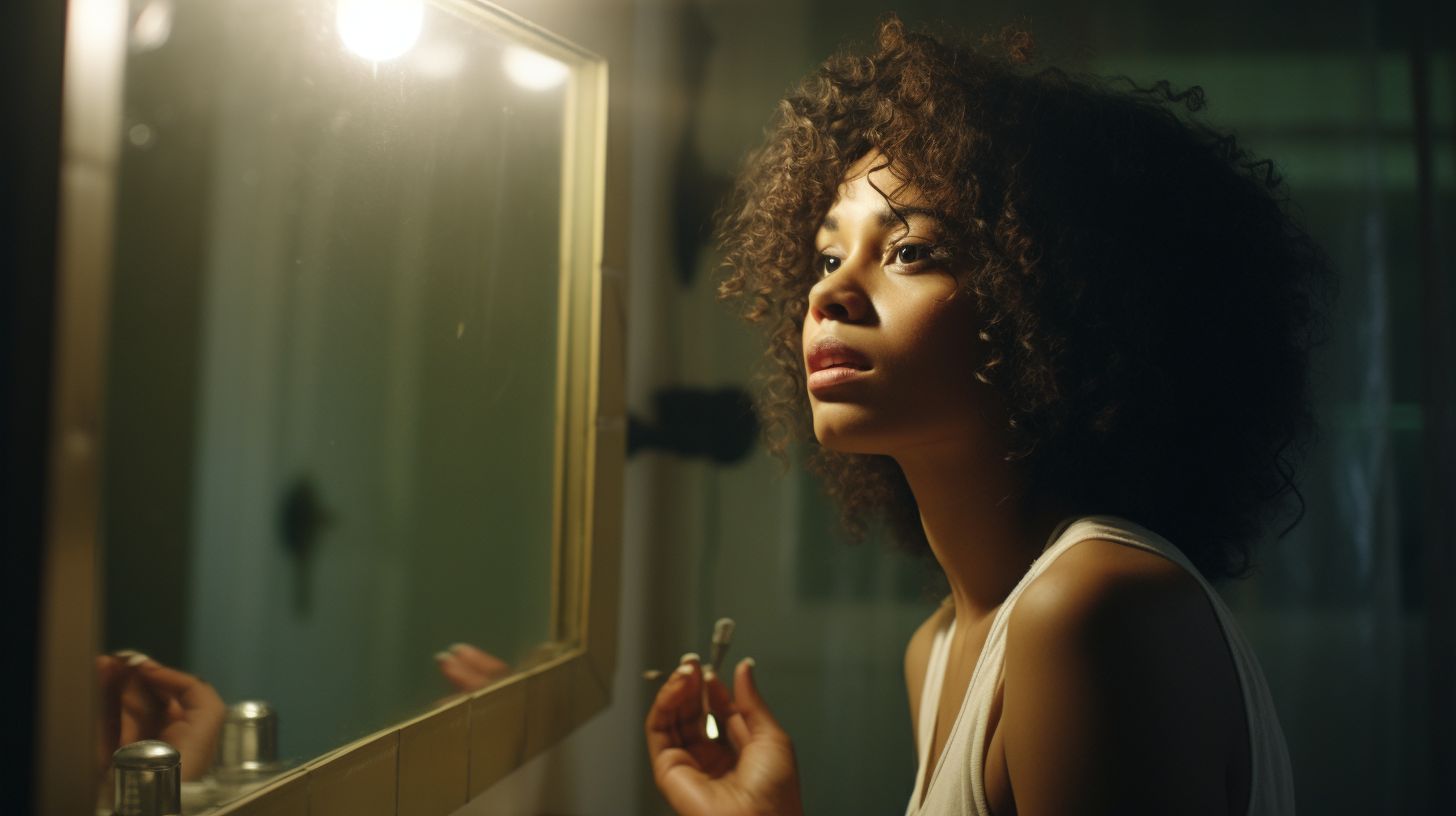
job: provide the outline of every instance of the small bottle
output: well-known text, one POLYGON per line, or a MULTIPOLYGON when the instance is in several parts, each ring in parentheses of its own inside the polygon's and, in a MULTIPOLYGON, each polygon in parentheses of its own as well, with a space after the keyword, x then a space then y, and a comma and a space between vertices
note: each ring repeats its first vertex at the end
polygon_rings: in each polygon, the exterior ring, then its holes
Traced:
POLYGON ((115 789, 114 816, 181 816, 181 760, 179 752, 168 743, 158 740, 145 740, 121 747, 114 753, 115 789))
POLYGON ((278 717, 276 711, 266 702, 253 700, 239 702, 228 707, 220 736, 218 761, 215 773, 220 782, 232 784, 245 783, 259 780, 280 770, 278 759, 278 717))

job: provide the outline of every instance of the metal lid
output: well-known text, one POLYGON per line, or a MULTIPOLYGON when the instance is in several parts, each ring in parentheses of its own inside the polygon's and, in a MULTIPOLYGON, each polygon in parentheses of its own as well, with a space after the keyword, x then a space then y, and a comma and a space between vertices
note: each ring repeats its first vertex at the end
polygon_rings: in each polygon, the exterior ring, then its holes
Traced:
POLYGON ((266 702, 256 700, 240 701, 228 707, 219 742, 219 768, 225 770, 261 770, 276 764, 278 753, 277 741, 278 719, 276 711, 266 702))
POLYGON ((167 743, 156 740, 147 740, 123 746, 113 754, 115 773, 115 795, 114 806, 116 816, 179 816, 181 812, 181 758, 177 750, 167 743))
POLYGON ((168 743, 158 740, 144 740, 121 747, 114 754, 114 763, 118 769, 163 770, 180 766, 180 753, 168 743))

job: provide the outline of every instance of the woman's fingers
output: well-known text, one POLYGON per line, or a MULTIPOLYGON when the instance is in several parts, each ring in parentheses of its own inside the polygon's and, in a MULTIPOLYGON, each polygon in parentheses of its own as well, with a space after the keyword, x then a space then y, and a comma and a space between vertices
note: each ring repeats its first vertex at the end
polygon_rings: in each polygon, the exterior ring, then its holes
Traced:
POLYGON ((99 688, 103 706, 103 715, 113 722, 120 710, 120 698, 127 679, 128 669, 123 661, 110 655, 101 655, 96 658, 95 663, 99 688))
MULTIPOLYGON (((225 711, 225 705, 213 687, 195 676, 163 665, 153 660, 147 660, 136 667, 137 673, 154 693, 160 691, 159 697, 175 698, 186 719, 208 727, 221 724, 225 711)), ((177 711, 168 711, 175 717, 177 711)))
POLYGON ((659 690, 647 717, 645 727, 649 750, 654 757, 667 749, 684 747, 700 737, 702 713, 700 675, 697 655, 685 655, 683 663, 672 673, 659 690))
POLYGON ((124 679, 125 665, 121 659, 111 655, 100 655, 95 658, 94 663, 98 679, 98 683, 103 694, 112 691, 118 687, 120 682, 124 679))
POLYGON ((722 679, 709 669, 705 669, 703 678, 708 690, 709 709, 719 725, 720 732, 726 736, 735 749, 741 751, 748 740, 749 733, 745 722, 733 706, 730 694, 722 679))
POLYGON ((438 667, 442 675, 458 692, 472 692, 483 688, 490 683, 490 679, 478 672, 453 653, 448 651, 435 654, 438 667))
POLYGON ((151 723, 144 737, 161 739, 174 745, 182 755, 182 779, 190 781, 200 778, 211 766, 225 713, 225 705, 213 687, 195 676, 148 659, 135 664, 134 677, 159 704, 160 722, 151 723))
POLYGON ((684 678, 685 692, 680 708, 677 722, 678 734, 682 744, 691 745, 707 741, 705 693, 699 655, 695 653, 684 654, 677 673, 684 678))
POLYGON ((99 655, 95 661, 101 704, 99 710, 100 719, 98 755, 97 759, 99 767, 103 769, 109 765, 113 754, 121 745, 121 696, 125 678, 125 667, 122 661, 110 655, 99 655))
POLYGON ((497 679, 510 674, 511 668, 506 662, 487 652, 467 643, 457 643, 450 646, 448 652, 458 658, 460 662, 471 669, 477 674, 489 680, 497 679))
POLYGON ((468 692, 479 690, 510 674, 512 669, 507 663, 476 647, 463 643, 455 643, 447 650, 436 654, 437 663, 442 674, 457 691, 468 692))
POLYGON ((745 658, 737 664, 735 675, 735 689, 734 707, 743 718, 749 733, 755 737, 772 733, 783 734, 783 730, 779 725, 759 693, 754 675, 756 663, 752 658, 745 658))
POLYGON ((202 682, 191 674, 164 666, 154 660, 146 659, 134 665, 136 670, 150 688, 164 692, 170 695, 180 697, 202 682))

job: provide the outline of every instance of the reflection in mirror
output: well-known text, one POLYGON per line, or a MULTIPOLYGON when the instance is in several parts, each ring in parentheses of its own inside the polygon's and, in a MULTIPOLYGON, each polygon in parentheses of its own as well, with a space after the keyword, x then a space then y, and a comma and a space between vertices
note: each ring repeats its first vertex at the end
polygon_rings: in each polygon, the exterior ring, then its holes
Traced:
POLYGON ((152 0, 134 3, 126 74, 108 366, 104 514, 106 650, 97 669, 109 694, 107 741, 180 737, 184 780, 197 780, 216 760, 227 704, 258 699, 276 713, 277 753, 282 763, 310 759, 453 694, 485 687, 570 639, 557 620, 563 441, 568 325, 561 317, 584 278, 569 207, 594 163, 573 153, 588 142, 572 136, 573 114, 596 91, 575 77, 584 58, 470 4, 405 0, 152 0))

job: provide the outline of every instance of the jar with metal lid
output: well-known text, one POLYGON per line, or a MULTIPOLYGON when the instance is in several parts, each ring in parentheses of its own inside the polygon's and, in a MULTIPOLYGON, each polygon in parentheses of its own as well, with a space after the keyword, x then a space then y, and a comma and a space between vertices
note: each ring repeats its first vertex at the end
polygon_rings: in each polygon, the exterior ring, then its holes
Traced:
POLYGON ((237 702, 228 707, 220 735, 218 761, 214 771, 218 779, 225 782, 246 782, 278 772, 281 768, 278 758, 278 717, 275 709, 266 702, 255 700, 237 702))
POLYGON ((179 752, 168 743, 158 740, 146 740, 122 746, 113 755, 115 782, 114 816, 181 816, 181 758, 179 752))

